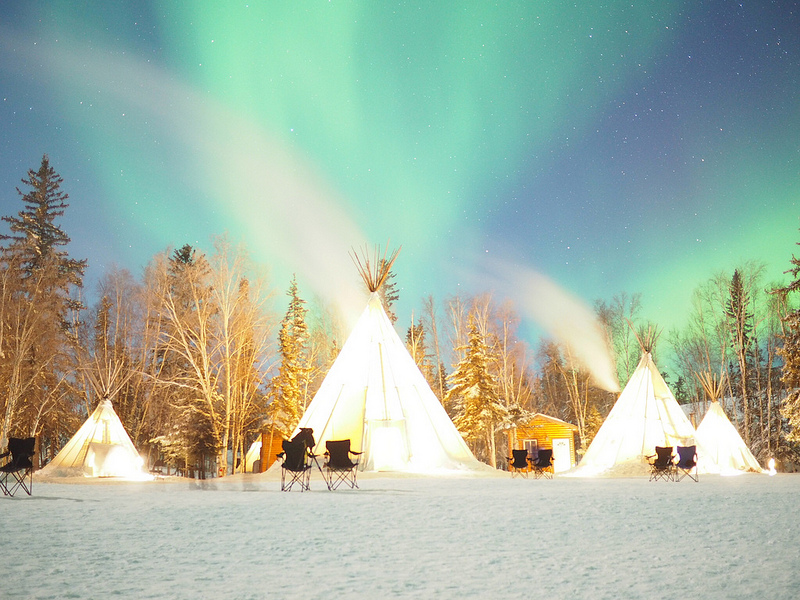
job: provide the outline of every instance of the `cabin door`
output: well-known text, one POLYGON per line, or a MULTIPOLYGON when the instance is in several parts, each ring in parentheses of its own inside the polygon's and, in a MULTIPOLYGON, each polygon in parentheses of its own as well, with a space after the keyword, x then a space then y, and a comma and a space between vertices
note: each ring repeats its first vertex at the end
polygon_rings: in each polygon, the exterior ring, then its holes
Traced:
POLYGON ((556 473, 569 470, 572 466, 570 447, 570 443, 568 438, 552 438, 553 462, 553 468, 556 473))

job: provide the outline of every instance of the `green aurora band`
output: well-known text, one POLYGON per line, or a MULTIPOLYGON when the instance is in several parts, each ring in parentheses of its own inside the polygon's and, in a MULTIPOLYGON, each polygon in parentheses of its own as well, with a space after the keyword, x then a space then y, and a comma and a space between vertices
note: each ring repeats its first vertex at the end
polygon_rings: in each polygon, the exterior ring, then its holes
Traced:
MULTIPOLYGON (((256 258, 274 266, 275 286, 284 288, 294 270, 316 294, 355 277, 346 249, 368 242, 404 246, 397 269, 408 314, 422 296, 482 291, 484 258, 538 269, 588 301, 622 292, 644 292, 645 313, 663 325, 682 325, 692 288, 715 273, 751 258, 767 261, 771 278, 780 278, 797 238, 799 106, 797 42, 784 37, 772 60, 748 64, 744 45, 738 60, 725 58, 745 25, 728 27, 708 5, 674 1, 590 3, 534 2, 475 3, 451 2, 131 2, 120 4, 58 2, 19 8, 36 26, 22 32, 20 21, 11 26, 17 41, 36 36, 39 47, 25 51, 43 65, 32 74, 81 151, 60 164, 80 163, 97 181, 105 223, 132 247, 119 253, 124 263, 143 264, 158 250, 187 243, 208 247, 208 236, 226 231, 244 240, 256 258), (703 30, 713 24, 728 38, 705 41, 703 30)), ((726 15, 790 28, 773 9, 754 15, 726 15)), ((498 282, 498 296, 514 292, 515 281, 498 282)))

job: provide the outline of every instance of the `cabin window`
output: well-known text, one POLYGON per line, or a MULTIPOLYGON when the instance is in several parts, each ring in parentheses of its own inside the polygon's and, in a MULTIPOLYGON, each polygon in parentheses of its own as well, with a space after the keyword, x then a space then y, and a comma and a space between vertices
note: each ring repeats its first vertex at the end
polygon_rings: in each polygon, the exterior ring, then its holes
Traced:
POLYGON ((538 440, 527 439, 523 441, 524 447, 527 451, 529 457, 535 459, 538 455, 538 440))

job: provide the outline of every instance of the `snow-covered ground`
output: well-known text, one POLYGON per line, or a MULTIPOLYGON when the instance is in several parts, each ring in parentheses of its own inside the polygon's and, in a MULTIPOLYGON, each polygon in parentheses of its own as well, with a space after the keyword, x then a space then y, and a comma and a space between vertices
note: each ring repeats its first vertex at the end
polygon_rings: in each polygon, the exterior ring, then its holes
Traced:
POLYGON ((311 492, 282 493, 275 472, 200 482, 181 480, 129 483, 105 480, 75 483, 34 480, 33 497, 0 498, 3 567, 0 588, 1 598, 296 598, 304 600, 350 598, 743 598, 800 598, 800 475, 701 476, 700 482, 648 482, 646 478, 525 480, 503 474, 437 477, 361 475, 360 490, 327 491, 318 472, 312 478, 311 492))

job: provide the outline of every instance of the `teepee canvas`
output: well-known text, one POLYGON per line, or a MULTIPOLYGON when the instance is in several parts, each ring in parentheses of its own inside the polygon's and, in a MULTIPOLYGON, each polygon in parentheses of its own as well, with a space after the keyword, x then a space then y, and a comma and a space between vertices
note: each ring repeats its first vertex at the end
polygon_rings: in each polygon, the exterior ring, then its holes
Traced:
POLYGON ((718 473, 724 475, 738 474, 749 471, 754 472, 762 472, 760 465, 746 445, 738 432, 726 415, 719 402, 713 401, 696 431, 697 438, 704 451, 698 455, 698 471, 702 473, 718 473))
POLYGON ((39 472, 43 476, 57 476, 118 477, 130 479, 146 479, 150 477, 143 469, 143 461, 133 444, 113 408, 110 400, 106 399, 100 402, 92 414, 54 458, 39 472))
POLYGON ((704 451, 698 454, 698 471, 702 473, 716 473, 724 475, 734 475, 749 471, 758 473, 763 471, 757 460, 744 442, 734 425, 730 422, 718 400, 722 397, 723 382, 706 373, 696 375, 712 402, 697 429, 696 436, 704 451))
POLYGON ((245 461, 245 472, 254 472, 254 468, 256 464, 261 458, 261 454, 262 442, 260 438, 251 444, 246 454, 245 461))
POLYGON ((318 391, 303 416, 298 427, 312 428, 316 443, 316 454, 324 453, 326 440, 351 439, 351 449, 362 452, 358 465, 361 470, 383 471, 433 472, 441 470, 486 468, 472 454, 397 334, 384 310, 378 292, 396 255, 396 251, 390 260, 376 261, 373 269, 368 260, 363 264, 356 259, 359 270, 371 293, 366 307, 318 391))
POLYGON ((647 466, 646 456, 655 455, 655 446, 687 446, 695 443, 695 430, 681 409, 659 372, 649 352, 645 350, 637 367, 608 416, 596 434, 579 465, 574 471, 574 475, 593 475, 607 472, 621 474, 635 474, 646 471, 647 466))

